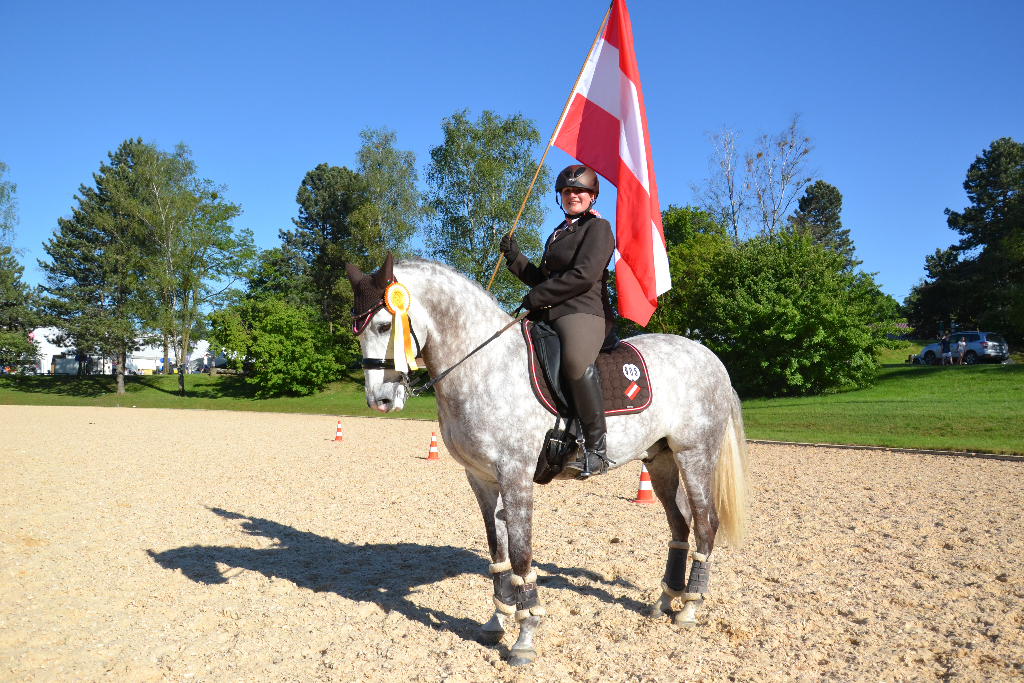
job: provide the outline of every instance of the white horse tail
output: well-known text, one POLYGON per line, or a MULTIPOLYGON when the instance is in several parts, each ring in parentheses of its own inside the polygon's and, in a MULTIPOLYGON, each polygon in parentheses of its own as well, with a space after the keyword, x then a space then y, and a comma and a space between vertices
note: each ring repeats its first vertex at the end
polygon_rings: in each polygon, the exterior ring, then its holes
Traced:
POLYGON ((739 396, 733 390, 733 398, 730 416, 726 428, 718 460, 714 472, 713 486, 716 509, 720 522, 719 529, 731 546, 738 549, 742 544, 746 535, 747 491, 748 468, 747 459, 747 448, 739 396))

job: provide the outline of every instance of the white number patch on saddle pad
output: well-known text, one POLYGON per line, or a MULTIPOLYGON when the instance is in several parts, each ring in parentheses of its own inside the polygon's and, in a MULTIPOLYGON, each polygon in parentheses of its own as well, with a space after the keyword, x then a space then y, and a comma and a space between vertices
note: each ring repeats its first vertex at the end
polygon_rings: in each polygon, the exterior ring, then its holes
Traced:
POLYGON ((623 375, 632 382, 635 382, 640 377, 641 373, 639 367, 631 363, 627 363, 622 366, 623 375))

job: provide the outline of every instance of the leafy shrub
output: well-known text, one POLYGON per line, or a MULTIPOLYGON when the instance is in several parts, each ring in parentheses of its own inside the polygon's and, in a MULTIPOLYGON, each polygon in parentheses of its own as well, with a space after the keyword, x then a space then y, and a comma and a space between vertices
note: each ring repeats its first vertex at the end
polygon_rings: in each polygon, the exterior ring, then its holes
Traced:
POLYGON ((898 304, 880 291, 870 274, 851 271, 844 256, 812 242, 810 236, 785 234, 753 238, 738 245, 719 232, 697 233, 670 248, 669 257, 674 287, 664 298, 650 327, 699 339, 722 359, 738 392, 745 397, 820 394, 869 385, 878 366, 878 351, 898 344, 885 336, 896 333, 898 304))
POLYGON ((233 307, 214 312, 210 317, 215 339, 224 348, 230 364, 237 369, 246 368, 245 382, 258 387, 257 397, 264 398, 283 394, 306 395, 319 390, 338 377, 342 368, 338 358, 339 346, 326 325, 312 308, 292 306, 277 297, 245 301, 233 307))

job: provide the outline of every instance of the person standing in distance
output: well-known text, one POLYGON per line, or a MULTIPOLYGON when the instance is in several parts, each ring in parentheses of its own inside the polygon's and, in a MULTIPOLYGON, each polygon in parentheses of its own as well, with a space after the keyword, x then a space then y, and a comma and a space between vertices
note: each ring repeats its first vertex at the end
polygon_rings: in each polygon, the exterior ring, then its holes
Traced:
POLYGON ((604 341, 611 331, 614 318, 607 291, 608 265, 615 248, 615 239, 609 222, 594 211, 593 206, 600 192, 597 173, 585 165, 570 165, 558 174, 555 185, 556 200, 564 214, 564 219, 548 238, 539 268, 520 253, 514 234, 503 237, 500 247, 505 256, 508 269, 531 289, 523 298, 523 308, 540 314, 558 334, 562 347, 561 367, 582 427, 585 451, 575 463, 568 463, 566 467, 579 470, 583 479, 586 473, 604 473, 607 469, 604 403, 595 361, 604 341))

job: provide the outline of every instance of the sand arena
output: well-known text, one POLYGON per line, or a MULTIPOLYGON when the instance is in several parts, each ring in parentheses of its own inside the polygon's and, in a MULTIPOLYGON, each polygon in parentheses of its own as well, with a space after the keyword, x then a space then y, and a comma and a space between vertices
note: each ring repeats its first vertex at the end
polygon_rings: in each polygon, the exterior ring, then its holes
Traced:
POLYGON ((334 443, 334 417, 250 413, 2 406, 0 454, 0 681, 777 681, 1024 680, 1024 490, 1021 463, 863 451, 751 445, 751 527, 744 548, 717 547, 710 594, 696 628, 683 631, 643 613, 659 592, 669 532, 660 505, 635 505, 639 463, 588 482, 555 482, 535 494, 535 562, 549 616, 538 631, 539 660, 515 671, 504 663, 512 637, 495 647, 476 642, 478 627, 492 612, 483 525, 464 475, 441 446, 441 463, 426 463, 431 422, 343 419, 344 443, 334 443))

